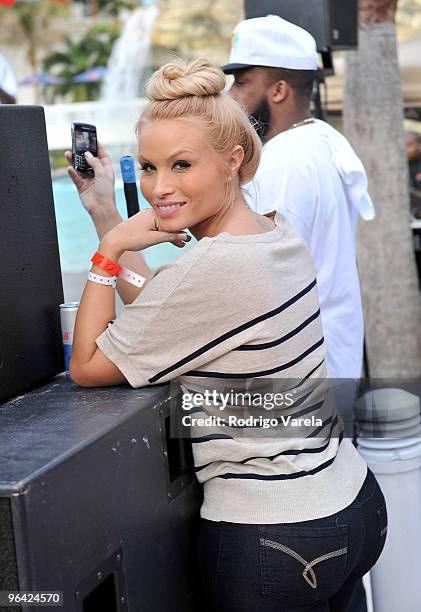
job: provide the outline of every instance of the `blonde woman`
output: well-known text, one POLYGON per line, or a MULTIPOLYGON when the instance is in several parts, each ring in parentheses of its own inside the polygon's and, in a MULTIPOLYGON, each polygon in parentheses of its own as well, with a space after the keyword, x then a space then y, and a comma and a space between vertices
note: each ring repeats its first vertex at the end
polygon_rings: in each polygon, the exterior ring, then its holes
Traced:
POLYGON ((70 171, 85 204, 94 218, 101 240, 79 308, 70 369, 74 381, 85 387, 128 383, 137 387, 177 380, 196 402, 191 413, 191 436, 198 480, 203 484, 204 495, 199 553, 204 609, 231 612, 345 610, 354 584, 376 561, 384 544, 387 518, 384 499, 375 479, 349 440, 344 438, 326 386, 325 352, 314 272, 304 243, 282 217, 277 225, 251 211, 244 199, 241 186, 253 179, 260 157, 260 141, 240 106, 223 92, 225 81, 223 74, 203 59, 187 65, 178 60, 166 65, 153 75, 146 92, 150 100, 137 124, 142 193, 152 208, 118 224, 109 188, 113 178, 104 151, 99 160, 86 156, 96 173, 96 179, 81 179, 70 171), (199 240, 192 248, 148 276, 146 284, 137 288, 121 278, 119 264, 137 266, 135 252, 165 240, 182 247, 187 240, 186 228, 199 240), (115 277, 128 304, 120 316, 115 317, 115 277), (222 417, 205 426, 192 417, 222 417), (257 417, 254 402, 256 395, 266 401, 257 417), (284 401, 275 401, 274 390, 283 392, 284 401), (107 223, 97 199, 113 220, 107 223), (263 423, 270 412, 269 427, 263 423))

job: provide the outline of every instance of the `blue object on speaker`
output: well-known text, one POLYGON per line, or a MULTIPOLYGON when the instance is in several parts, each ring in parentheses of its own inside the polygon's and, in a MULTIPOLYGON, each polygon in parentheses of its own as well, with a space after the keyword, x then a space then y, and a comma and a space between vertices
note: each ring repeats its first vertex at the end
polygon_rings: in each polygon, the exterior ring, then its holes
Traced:
POLYGON ((134 162, 133 158, 130 156, 124 156, 120 158, 120 165, 124 186, 124 190, 128 215, 129 218, 139 212, 139 205, 136 181, 134 162))
POLYGON ((122 176, 124 183, 135 183, 136 181, 134 161, 132 156, 123 156, 120 160, 120 164, 122 176))

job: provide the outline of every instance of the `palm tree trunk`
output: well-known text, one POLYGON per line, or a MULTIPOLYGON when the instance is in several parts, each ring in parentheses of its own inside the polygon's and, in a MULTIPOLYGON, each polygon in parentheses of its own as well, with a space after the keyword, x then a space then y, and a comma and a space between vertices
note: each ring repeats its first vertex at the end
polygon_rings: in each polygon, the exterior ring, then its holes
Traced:
POLYGON ((346 59, 344 103, 344 130, 365 165, 369 178, 369 189, 375 203, 377 216, 374 221, 360 224, 358 240, 358 257, 364 304, 366 328, 366 345, 371 377, 404 377, 419 376, 421 369, 421 299, 418 287, 409 214, 408 173, 404 144, 403 109, 394 20, 397 0, 359 0, 359 49, 348 53, 346 59))

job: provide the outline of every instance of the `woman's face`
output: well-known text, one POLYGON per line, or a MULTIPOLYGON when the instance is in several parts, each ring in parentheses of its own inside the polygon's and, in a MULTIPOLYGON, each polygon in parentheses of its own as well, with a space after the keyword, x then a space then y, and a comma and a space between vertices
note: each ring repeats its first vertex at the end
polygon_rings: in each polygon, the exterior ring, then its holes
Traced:
POLYGON ((141 174, 140 187, 143 195, 155 210, 161 230, 174 232, 199 226, 204 227, 218 215, 223 215, 225 206, 225 189, 228 178, 216 161, 206 142, 205 130, 194 125, 193 121, 175 120, 154 120, 144 123, 139 132, 139 161, 142 169, 141 174))

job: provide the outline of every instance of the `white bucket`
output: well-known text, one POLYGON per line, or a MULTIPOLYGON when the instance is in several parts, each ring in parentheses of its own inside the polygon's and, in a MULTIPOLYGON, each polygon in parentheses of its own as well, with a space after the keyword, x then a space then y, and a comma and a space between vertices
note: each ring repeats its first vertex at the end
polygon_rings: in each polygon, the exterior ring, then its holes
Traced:
MULTIPOLYGON (((384 438, 358 438, 358 449, 375 475, 385 496, 388 514, 388 531, 385 546, 379 560, 370 572, 374 607, 375 612, 420 612, 421 608, 421 443, 420 437, 397 438, 393 439, 384 438)), ((375 396, 370 398, 368 404, 376 408, 370 412, 370 420, 386 426, 384 431, 391 425, 391 430, 412 431, 405 427, 405 422, 414 426, 414 417, 417 407, 419 412, 419 398, 399 389, 383 389, 369 393, 375 396)), ((359 411, 363 407, 360 402, 359 411)))

